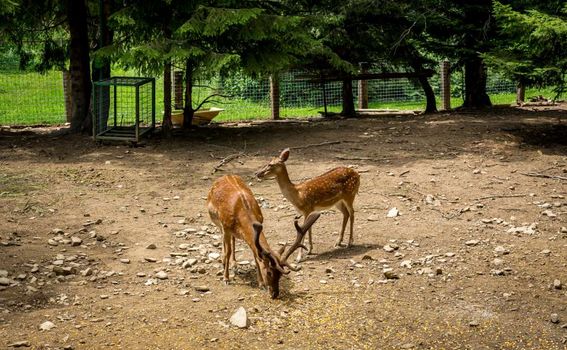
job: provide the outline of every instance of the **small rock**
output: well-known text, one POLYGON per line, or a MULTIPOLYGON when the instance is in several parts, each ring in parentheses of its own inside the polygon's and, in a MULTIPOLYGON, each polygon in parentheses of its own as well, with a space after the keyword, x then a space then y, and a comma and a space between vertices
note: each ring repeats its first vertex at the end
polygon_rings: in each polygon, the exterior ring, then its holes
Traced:
POLYGON ((8 271, 6 270, 0 270, 0 277, 8 277, 8 271))
POLYGON ((155 258, 148 257, 144 257, 144 260, 147 262, 151 262, 153 263, 157 261, 157 259, 155 258))
POLYGON ((377 215, 371 215, 366 219, 369 221, 379 221, 380 219, 381 218, 377 215))
POLYGON ((479 240, 468 240, 470 241, 466 241, 465 244, 465 245, 470 246, 475 246, 479 244, 479 240))
POLYGON ((107 299, 109 298, 109 295, 100 295, 100 299, 104 299, 102 300, 107 299))
POLYGON ((58 242, 52 239, 49 239, 48 241, 48 245, 53 246, 58 246, 58 242))
POLYGON ((546 210, 542 212, 542 215, 550 217, 556 217, 557 215, 550 210, 546 210))
POLYGON ((16 348, 23 347, 31 347, 31 343, 29 341, 25 340, 23 341, 19 341, 9 344, 8 343, 8 347, 16 348))
POLYGON ((182 267, 184 268, 188 268, 194 266, 198 261, 198 260, 194 258, 190 258, 182 263, 182 267))
POLYGON ((383 273, 386 278, 389 279, 399 279, 399 275, 392 271, 384 271, 383 273))
POLYGON ((210 288, 208 286, 204 286, 205 285, 201 286, 197 286, 196 285, 195 290, 199 292, 204 292, 202 293, 210 291, 210 288))
POLYGON ((208 254, 208 258, 211 260, 217 260, 220 256, 220 254, 216 252, 213 252, 208 254))
POLYGON ((388 211, 387 216, 389 218, 393 218, 399 216, 400 214, 397 208, 395 206, 388 211))
POLYGON ((477 327, 479 324, 480 323, 476 320, 472 320, 474 321, 470 321, 469 324, 470 327, 477 327))
POLYGON ((248 320, 246 311, 243 307, 239 307, 235 313, 231 316, 229 322, 233 325, 239 328, 243 329, 248 327, 248 320))
POLYGON ((168 279, 168 275, 167 273, 163 271, 160 271, 155 274, 155 277, 161 280, 163 280, 168 279))
POLYGON ((509 254, 509 250, 502 246, 498 246, 494 248, 494 252, 499 255, 504 255, 509 254))
POLYGON ((4 277, 0 277, 0 286, 9 286, 11 282, 8 278, 4 277))
POLYGON ((551 252, 549 249, 545 249, 540 252, 540 253, 544 255, 548 256, 552 253, 551 252))
POLYGON ((138 277, 146 277, 146 273, 142 272, 138 272, 136 275, 138 277))
POLYGON ((555 279, 553 283, 553 286, 554 288, 559 290, 562 289, 562 283, 559 279, 555 279))
POLYGON ((153 244, 150 244, 145 248, 148 249, 152 250, 157 248, 157 247, 156 245, 152 243, 153 244))
POLYGON ((74 236, 72 236, 71 239, 71 245, 74 246, 80 246, 82 243, 82 239, 78 237, 74 236))
POLYGON ((124 258, 119 260, 121 261, 120 262, 125 264, 129 264, 130 263, 130 259, 124 258))
POLYGON ((401 268, 402 267, 405 267, 409 269, 413 268, 412 267, 412 261, 410 260, 405 260, 400 263, 401 268))
POLYGON ((551 314, 550 320, 551 322, 556 324, 560 322, 559 317, 557 313, 552 313, 554 314, 551 314))
POLYGON ((48 331, 55 327, 55 324, 49 321, 44 321, 39 327, 40 330, 44 331, 48 331))

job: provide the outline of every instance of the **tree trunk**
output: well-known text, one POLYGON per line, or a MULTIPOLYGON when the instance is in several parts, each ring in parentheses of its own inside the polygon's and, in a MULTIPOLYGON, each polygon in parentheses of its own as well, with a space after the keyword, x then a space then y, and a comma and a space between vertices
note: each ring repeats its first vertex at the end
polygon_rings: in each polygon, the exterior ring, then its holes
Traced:
POLYGON ((465 62, 465 97, 463 105, 464 108, 480 108, 489 107, 492 105, 489 97, 486 91, 487 73, 485 65, 480 57, 474 57, 476 58, 471 58, 465 62))
POLYGON ((355 113, 354 100, 352 90, 352 80, 343 80, 342 89, 342 108, 341 115, 348 117, 353 117, 357 114, 355 113))
MULTIPOLYGON (((417 79, 423 90, 426 97, 426 107, 424 113, 433 113, 437 112, 436 101, 435 95, 433 90, 429 82, 427 77, 423 76, 419 76, 417 79)), ((419 73, 423 71, 423 67, 421 63, 416 62, 412 62, 411 65, 415 73, 419 73)))
POLYGON ((192 128, 192 123, 194 112, 192 105, 192 89, 193 67, 191 61, 187 59, 186 63, 185 82, 185 102, 184 113, 183 128, 192 128))
POLYGON ((172 124, 171 116, 172 108, 171 98, 172 94, 171 71, 171 61, 167 61, 164 66, 164 79, 163 84, 164 102, 164 112, 162 124, 162 132, 163 136, 167 138, 171 136, 172 124))
MULTIPOLYGON (((96 118, 98 125, 96 131, 102 131, 106 129, 109 115, 110 103, 110 86, 97 86, 95 93, 98 106, 98 114, 96 118)), ((111 44, 113 40, 113 32, 107 27, 107 20, 111 12, 109 0, 102 0, 102 5, 99 11, 100 22, 99 25, 99 39, 97 43, 96 50, 100 49, 111 44)), ((106 58, 93 60, 92 65, 92 81, 97 81, 110 78, 111 74, 111 67, 110 60, 106 58)), ((90 110, 93 110, 92 105, 90 110)))
POLYGON ((70 63, 71 85, 71 94, 73 102, 73 107, 71 125, 71 132, 92 131, 92 126, 89 111, 91 88, 89 57, 89 44, 87 28, 87 10, 85 0, 67 0, 67 18, 70 34, 70 63))

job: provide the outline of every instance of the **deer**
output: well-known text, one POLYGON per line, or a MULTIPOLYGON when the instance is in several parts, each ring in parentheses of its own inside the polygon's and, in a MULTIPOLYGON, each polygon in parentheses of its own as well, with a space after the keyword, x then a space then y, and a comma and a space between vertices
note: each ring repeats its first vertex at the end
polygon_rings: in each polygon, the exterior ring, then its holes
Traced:
POLYGON ((252 192, 238 175, 225 175, 214 182, 208 194, 207 201, 207 208, 212 222, 216 225, 223 235, 222 261, 224 270, 223 279, 225 284, 229 285, 229 259, 232 258, 233 266, 236 266, 235 250, 236 238, 245 241, 252 251, 256 265, 258 284, 263 287, 267 288, 273 300, 280 295, 279 283, 281 276, 292 271, 298 271, 300 267, 294 267, 287 262, 288 257, 296 250, 301 247, 304 235, 319 217, 320 213, 313 213, 304 220, 303 227, 299 224, 297 216, 294 221, 296 232, 296 239, 286 252, 286 243, 277 252, 271 249, 264 233, 262 212, 252 192))
MULTIPOLYGON (((354 215, 355 213, 353 205, 355 197, 358 192, 360 184, 360 175, 353 169, 346 167, 338 167, 318 176, 297 184, 291 183, 285 163, 289 157, 290 149, 286 148, 276 157, 255 173, 256 177, 260 179, 276 179, 282 193, 287 200, 292 203, 298 212, 307 218, 310 213, 335 206, 343 215, 342 228, 338 239, 335 244, 335 248, 341 246, 347 223, 350 219, 350 234, 347 247, 349 247, 354 243, 353 236, 354 215)), ((307 255, 311 254, 313 248, 311 227, 309 227, 309 247, 307 251, 307 255)), ((302 261, 302 249, 297 256, 296 261, 302 261)))

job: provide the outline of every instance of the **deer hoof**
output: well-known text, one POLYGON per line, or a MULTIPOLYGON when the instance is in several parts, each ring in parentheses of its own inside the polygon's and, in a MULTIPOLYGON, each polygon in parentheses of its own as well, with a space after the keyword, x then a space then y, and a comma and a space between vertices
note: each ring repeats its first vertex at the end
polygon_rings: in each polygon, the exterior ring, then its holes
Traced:
POLYGON ((227 285, 228 287, 229 283, 229 280, 228 279, 224 279, 223 283, 224 281, 224 285, 227 285))
POLYGON ((335 243, 334 247, 336 248, 341 247, 343 246, 342 242, 339 241, 335 243))

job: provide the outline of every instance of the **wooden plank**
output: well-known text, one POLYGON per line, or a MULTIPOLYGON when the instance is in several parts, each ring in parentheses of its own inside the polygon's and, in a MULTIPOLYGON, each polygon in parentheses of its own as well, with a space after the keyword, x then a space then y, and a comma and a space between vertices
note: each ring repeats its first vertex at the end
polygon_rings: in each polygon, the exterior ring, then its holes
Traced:
POLYGON ((433 70, 424 70, 418 73, 414 72, 396 72, 374 73, 363 73, 351 75, 327 75, 305 74, 300 74, 296 76, 296 80, 307 80, 308 82, 315 83, 349 80, 378 80, 376 79, 385 80, 389 79, 412 78, 417 78, 422 76, 426 77, 430 77, 436 72, 433 70))

